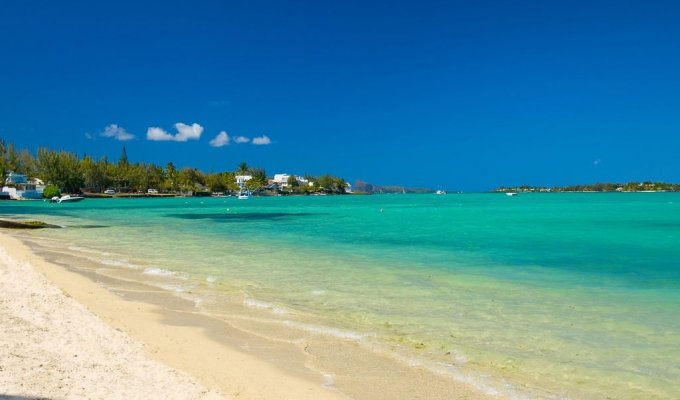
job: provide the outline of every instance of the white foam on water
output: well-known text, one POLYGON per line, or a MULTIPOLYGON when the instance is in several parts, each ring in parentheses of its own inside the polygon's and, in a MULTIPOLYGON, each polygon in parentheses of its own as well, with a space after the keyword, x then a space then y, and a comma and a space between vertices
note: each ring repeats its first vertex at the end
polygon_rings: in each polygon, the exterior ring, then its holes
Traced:
POLYGON ((110 259, 96 260, 96 259, 92 261, 97 261, 104 265, 118 267, 122 267, 134 269, 138 269, 140 267, 136 265, 128 262, 127 260, 123 259, 110 259))
POLYGON ((313 290, 311 292, 312 295, 319 296, 323 295, 327 292, 325 290, 317 289, 313 290))
POLYGON ((69 250, 78 252, 83 253, 96 254, 104 256, 110 256, 110 253, 89 248, 82 247, 78 246, 69 246, 68 248, 69 250))
POLYGON ((479 373, 463 372, 457 364, 449 363, 440 363, 433 365, 427 363, 422 366, 435 373, 451 377, 456 380, 467 384, 475 388, 481 392, 495 397, 499 397, 512 400, 527 400, 536 398, 536 396, 524 393, 511 383, 505 380, 498 380, 493 378, 488 375, 479 373))
POLYGON ((362 334, 357 332, 329 327, 317 325, 296 322, 290 321, 284 321, 284 324, 309 332, 316 333, 339 338, 343 339, 354 340, 360 340, 364 338, 369 337, 375 336, 375 334, 362 334))
POLYGON ((567 400, 567 398, 559 397, 546 397, 544 394, 538 397, 522 391, 508 381, 495 378, 485 374, 469 370, 464 366, 468 360, 464 354, 454 349, 451 354, 455 361, 449 362, 433 362, 423 358, 415 357, 393 352, 388 353, 396 360, 411 367, 424 368, 440 376, 445 376, 473 387, 482 393, 495 397, 512 400, 526 400, 538 398, 543 398, 567 400))
POLYGON ((157 286, 165 290, 171 291, 177 293, 182 293, 190 291, 194 288, 195 288, 195 285, 185 284, 178 284, 174 285, 168 284, 159 284, 157 286))
POLYGON ((248 298, 244 300, 244 305, 252 308, 269 310, 276 314, 282 315, 283 314, 289 314, 288 310, 281 307, 276 306, 270 303, 248 298))
POLYGON ((172 276, 176 276, 175 272, 165 269, 158 267, 149 267, 144 269, 143 273, 147 275, 160 276, 165 277, 172 276))
POLYGON ((212 275, 208 275, 206 278, 206 282, 210 283, 214 283, 217 282, 218 278, 217 277, 212 275))

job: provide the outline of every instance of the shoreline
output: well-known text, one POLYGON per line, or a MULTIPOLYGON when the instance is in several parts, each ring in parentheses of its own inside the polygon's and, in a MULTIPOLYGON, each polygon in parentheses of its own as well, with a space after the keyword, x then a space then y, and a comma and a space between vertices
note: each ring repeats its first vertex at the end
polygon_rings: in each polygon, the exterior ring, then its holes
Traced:
MULTIPOLYGON (((185 372, 174 369, 148 357, 143 344, 108 324, 45 276, 51 267, 36 257, 17 239, 0 232, 0 336, 0 397, 23 399, 34 398, 153 398, 218 400, 223 398, 219 392, 206 388, 185 372)), ((84 291, 96 296, 91 287, 82 287, 84 291)), ((72 283, 76 285, 80 283, 76 278, 72 283)))
MULTIPOLYGON (((343 395, 295 376, 290 375, 267 363, 216 342, 205 335, 202 328, 183 324, 180 317, 174 316, 151 304, 123 299, 97 284, 86 277, 46 261, 32 253, 31 249, 18 239, 2 232, 0 236, 0 246, 6 254, 24 269, 31 269, 47 279, 66 297, 74 300, 114 330, 121 332, 144 347, 144 356, 187 374, 207 388, 235 397, 247 399, 347 399, 343 395)), ((90 326, 78 326, 78 330, 88 330, 90 326)), ((84 348, 84 352, 97 350, 84 348)), ((3 371, 11 375, 15 371, 3 371)))
POLYGON ((449 398, 484 399, 497 396, 488 396, 472 386, 413 366, 399 365, 383 355, 371 354, 354 342, 328 337, 322 333, 308 334, 302 339, 283 341, 267 334, 261 331, 262 324, 236 326, 228 320, 195 312, 194 304, 167 291, 141 283, 97 275, 96 271, 89 272, 46 261, 25 242, 5 232, 0 232, 0 246, 14 258, 23 260, 54 284, 66 295, 84 306, 106 324, 143 344, 147 356, 168 366, 187 373, 207 388, 235 398, 252 399, 369 399, 378 397, 386 399, 399 399, 407 396, 429 398, 449 398), (110 289, 116 285, 120 286, 115 292, 110 289))

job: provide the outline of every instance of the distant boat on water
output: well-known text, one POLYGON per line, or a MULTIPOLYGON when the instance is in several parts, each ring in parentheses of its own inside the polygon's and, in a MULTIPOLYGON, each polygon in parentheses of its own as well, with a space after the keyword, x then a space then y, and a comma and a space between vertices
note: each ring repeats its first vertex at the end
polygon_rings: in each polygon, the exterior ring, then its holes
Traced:
POLYGON ((51 203, 60 203, 73 202, 77 202, 81 201, 85 198, 80 196, 79 196, 64 195, 60 197, 56 196, 52 197, 50 200, 51 203))
POLYGON ((447 194, 447 192, 443 190, 436 190, 435 194, 439 195, 443 195, 447 194))
POLYGON ((238 199, 242 200, 249 199, 251 194, 250 191, 242 187, 239 191, 238 194, 238 199))
POLYGON ((517 193, 515 192, 506 192, 506 194, 505 192, 506 196, 517 196, 517 193))

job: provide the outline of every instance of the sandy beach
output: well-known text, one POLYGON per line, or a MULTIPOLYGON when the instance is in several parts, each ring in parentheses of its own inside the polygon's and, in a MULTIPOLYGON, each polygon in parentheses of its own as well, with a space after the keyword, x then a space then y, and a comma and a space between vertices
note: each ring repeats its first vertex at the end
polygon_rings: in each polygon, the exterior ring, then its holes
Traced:
POLYGON ((21 241, 0 233, 0 360, 0 395, 44 398, 74 398, 221 399, 220 390, 234 398, 257 399, 340 399, 345 397, 321 386, 289 376, 267 364, 212 342, 197 329, 163 325, 159 315, 151 305, 124 301, 87 279, 48 263, 37 257, 21 241))
POLYGON ((30 254, 24 246, 16 240, 2 235, 0 241, 0 353, 0 395, 21 398, 132 398, 221 399, 219 393, 207 389, 190 376, 147 357, 144 351, 144 345, 108 325, 34 269, 40 262, 30 254))
POLYGON ((380 355, 368 354, 355 345, 319 335, 307 339, 302 352, 299 347, 266 339, 266 335, 255 334, 228 326, 224 322, 194 315, 182 300, 171 294, 129 284, 127 290, 133 295, 123 298, 92 278, 44 260, 17 238, 0 233, 0 357, 4 360, 0 368, 0 395, 45 398, 103 398, 214 399, 222 398, 255 399, 363 399, 441 398, 480 399, 489 398, 471 386, 433 375, 422 369, 400 365, 380 355), (322 365, 334 374, 323 374, 316 365, 322 365))

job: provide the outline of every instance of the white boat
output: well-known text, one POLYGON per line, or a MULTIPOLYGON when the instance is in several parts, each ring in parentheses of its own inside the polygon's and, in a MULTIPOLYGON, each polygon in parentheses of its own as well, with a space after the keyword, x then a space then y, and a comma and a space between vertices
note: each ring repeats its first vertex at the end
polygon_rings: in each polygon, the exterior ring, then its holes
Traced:
POLYGON ((446 191, 442 190, 436 190, 435 194, 440 195, 445 195, 446 193, 446 191))
POLYGON ((505 194, 508 196, 515 196, 518 194, 515 192, 506 192, 505 194))
POLYGON ((50 202, 55 203, 76 202, 82 201, 85 197, 78 196, 64 195, 60 197, 55 196, 51 198, 50 202))
POLYGON ((241 188, 238 193, 238 199, 242 199, 241 200, 250 198, 250 193, 247 189, 243 188, 241 188))

